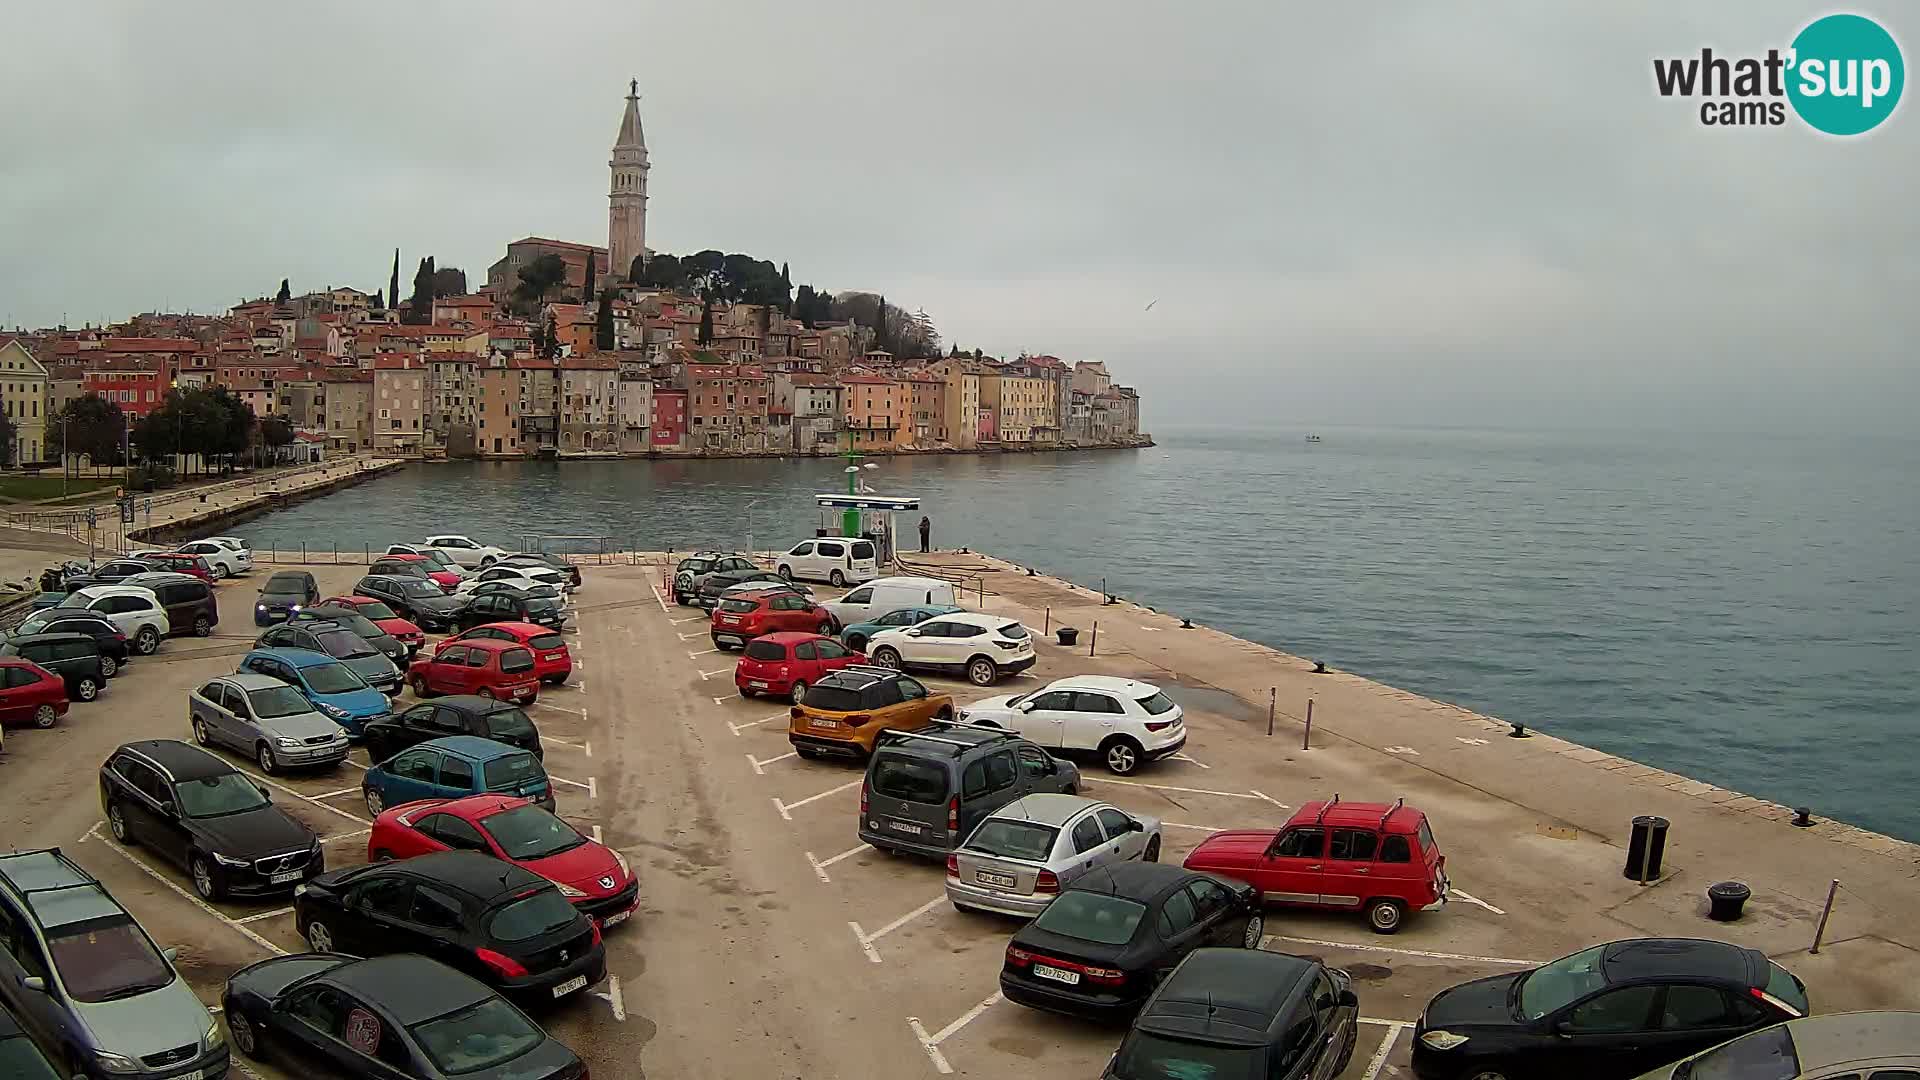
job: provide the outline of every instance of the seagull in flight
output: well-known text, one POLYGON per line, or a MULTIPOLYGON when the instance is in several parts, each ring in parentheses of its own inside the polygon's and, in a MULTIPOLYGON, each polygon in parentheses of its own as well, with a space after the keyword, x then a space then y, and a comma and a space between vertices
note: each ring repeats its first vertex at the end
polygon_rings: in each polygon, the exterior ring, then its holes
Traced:
POLYGON ((1145 307, 1144 311, 1149 311, 1158 303, 1157 298, 1152 301, 1145 307))

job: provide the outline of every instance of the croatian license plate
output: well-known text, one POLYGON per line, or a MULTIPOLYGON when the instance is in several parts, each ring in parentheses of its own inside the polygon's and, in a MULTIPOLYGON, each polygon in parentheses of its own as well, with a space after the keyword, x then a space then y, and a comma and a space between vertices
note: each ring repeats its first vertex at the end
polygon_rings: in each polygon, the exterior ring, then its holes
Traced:
POLYGON ((295 871, 296 872, 277 873, 270 876, 270 882, 274 884, 280 884, 299 881, 303 876, 301 872, 295 871))
POLYGON ((619 912, 609 916, 603 920, 603 926, 609 928, 618 924, 629 918, 631 910, 619 912))
POLYGON ((559 653, 550 653, 544 655, 544 659, 550 661, 557 661, 563 659, 563 655, 559 653))
POLYGON ((887 821, 887 827, 891 830, 911 835, 920 835, 923 831, 922 827, 916 824, 894 821, 887 821))
POLYGON ((715 636, 716 642, 726 642, 738 645, 741 644, 741 639, 736 635, 719 634, 715 636))
POLYGON ((1081 979, 1080 973, 1068 970, 1061 969, 1042 964, 1035 964, 1032 969, 1035 976, 1070 985, 1077 985, 1081 979))
POLYGON ((809 721, 810 726, 816 730, 835 731, 841 730, 843 726, 840 721, 818 719, 814 719, 809 721))
POLYGON ((1014 875, 981 870, 975 873, 976 880, 980 883, 1004 888, 1012 888, 1015 884, 1014 875))
POLYGON ((583 976, 578 976, 553 987, 553 997, 558 998, 575 991, 584 988, 587 984, 587 978, 583 976))
POLYGON ((193 1070, 176 1076, 170 1080, 203 1080, 204 1074, 204 1070, 193 1070))

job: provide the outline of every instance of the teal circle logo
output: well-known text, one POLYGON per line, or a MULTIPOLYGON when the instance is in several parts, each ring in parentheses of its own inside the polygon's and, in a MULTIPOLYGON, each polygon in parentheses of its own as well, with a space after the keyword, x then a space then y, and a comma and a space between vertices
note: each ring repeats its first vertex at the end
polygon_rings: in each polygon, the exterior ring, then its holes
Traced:
POLYGON ((1873 20, 1855 14, 1835 14, 1818 19, 1802 29, 1793 41, 1787 95, 1796 113, 1810 126, 1829 135, 1850 136, 1870 131, 1890 116, 1898 105, 1904 85, 1904 66, 1899 46, 1888 32, 1873 20))

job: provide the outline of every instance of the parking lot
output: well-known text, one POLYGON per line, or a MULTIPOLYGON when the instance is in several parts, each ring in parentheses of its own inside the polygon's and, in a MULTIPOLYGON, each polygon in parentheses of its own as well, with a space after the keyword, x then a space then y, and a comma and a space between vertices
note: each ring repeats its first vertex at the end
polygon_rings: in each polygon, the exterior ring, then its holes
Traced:
MULTIPOLYGON (((703 613, 662 596, 658 565, 588 566, 568 638, 577 674, 528 709, 539 726, 562 817, 629 855, 641 884, 641 910, 607 935, 609 980, 537 1017, 603 1076, 1097 1076, 1122 1032, 1037 1012, 999 999, 997 977, 1014 921, 956 912, 945 899, 941 864, 885 854, 857 842, 859 765, 798 758, 786 740, 786 705, 741 698, 731 681, 736 654, 713 651, 703 613)), ((1431 817, 1456 890, 1443 910, 1414 916, 1396 936, 1373 936, 1357 916, 1268 910, 1265 947, 1324 959, 1353 973, 1365 1023, 1347 1077, 1390 1075, 1408 1065, 1408 1027, 1434 992, 1457 982, 1544 961, 1604 939, 1700 929, 1619 872, 1619 850, 1596 837, 1557 828, 1530 809, 1488 797, 1394 753, 1339 742, 1305 753, 1265 737, 1264 712, 1120 648, 1088 648, 1041 643, 1036 668, 991 691, 933 675, 921 680, 962 705, 994 692, 1016 692, 1068 674, 1115 674, 1155 681, 1184 706, 1191 734, 1183 753, 1120 779, 1083 760, 1084 794, 1164 821, 1163 862, 1176 863, 1214 829, 1282 826, 1292 806, 1339 792, 1351 800, 1407 799, 1431 817)), ((218 587, 223 622, 211 639, 176 638, 117 678, 98 704, 77 705, 58 729, 10 733, 4 779, 10 816, 25 823, 17 846, 58 844, 100 877, 164 945, 181 949, 180 969, 210 1004, 232 970, 277 952, 302 950, 287 903, 202 903, 175 868, 113 843, 100 821, 94 771, 116 744, 139 737, 188 738, 186 691, 232 669, 252 642, 251 602, 266 568, 218 587)), ((313 775, 257 776, 281 805, 323 835, 329 868, 365 861, 370 820, 358 784, 367 759, 357 748, 346 765, 313 775)), ((1783 960, 1808 979, 1820 1009, 1885 1003, 1882 985, 1823 986, 1821 967, 1783 960)), ((1763 923, 1740 930, 1772 954, 1800 947, 1798 925, 1763 923)), ((311 566, 325 592, 349 589, 358 567, 311 566)), ((1037 613, 989 592, 985 609, 1042 623, 1037 613)), ((1859 935, 1859 917, 1837 921, 1835 939, 1859 935)), ((1908 973, 1887 970, 1888 988, 1908 973)))

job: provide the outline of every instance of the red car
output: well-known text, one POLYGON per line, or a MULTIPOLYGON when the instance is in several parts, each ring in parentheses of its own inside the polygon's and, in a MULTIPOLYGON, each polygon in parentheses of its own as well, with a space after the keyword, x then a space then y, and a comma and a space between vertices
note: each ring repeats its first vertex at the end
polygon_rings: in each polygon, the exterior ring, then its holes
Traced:
POLYGON ((813 633, 778 632, 761 636, 749 642, 736 666, 735 680, 741 696, 750 698, 763 694, 789 698, 796 705, 801 702, 807 689, 827 673, 867 661, 864 655, 848 649, 832 638, 813 633))
POLYGON ((723 595, 713 610, 710 619, 710 636, 716 648, 743 647, 747 642, 764 635, 783 631, 827 634, 832 626, 831 615, 808 598, 795 592, 772 590, 723 595))
POLYGON ((623 854, 581 835, 567 823, 524 798, 486 794, 450 800, 422 800, 391 808, 376 817, 368 842, 368 860, 401 859, 456 848, 474 850, 505 860, 556 883, 575 907, 607 928, 626 920, 638 905, 638 884, 623 854))
POLYGON ((320 606, 338 606, 356 610, 371 621, 381 630, 393 637, 407 647, 410 655, 417 652, 425 644, 425 636, 420 627, 408 620, 399 616, 383 602, 369 597, 336 595, 320 600, 320 606))
POLYGON ((0 658, 0 725, 15 726, 27 724, 40 728, 51 728, 68 711, 69 701, 64 680, 32 662, 15 658, 0 658))
POLYGON ((531 650, 514 642, 477 640, 468 642, 443 644, 432 656, 417 659, 409 666, 407 679, 417 696, 423 699, 438 694, 470 694, 528 704, 537 698, 539 681, 535 674, 535 659, 531 650))
POLYGON ((528 648, 535 654, 535 672, 542 682, 556 685, 566 682, 572 672, 570 653, 562 635, 546 627, 530 623, 508 621, 487 624, 465 631, 447 642, 490 640, 515 642, 528 648))
POLYGON ((435 562, 419 554, 400 553, 380 555, 379 562, 397 562, 418 564, 425 572, 427 577, 441 587, 444 592, 452 593, 463 579, 461 575, 441 569, 435 562))
POLYGON ((143 557, 141 561, 163 567, 166 571, 191 575, 210 584, 214 582, 216 576, 211 566, 203 556, 186 553, 157 553, 143 557))
POLYGON ((1406 913, 1444 905, 1449 884, 1444 869, 1445 857, 1438 849, 1424 813, 1399 801, 1394 804, 1340 802, 1337 794, 1332 801, 1305 803, 1279 832, 1264 830, 1223 831, 1210 835, 1184 861, 1185 868, 1234 878, 1256 886, 1268 903, 1365 912, 1372 930, 1388 935, 1400 929, 1406 913))

